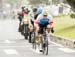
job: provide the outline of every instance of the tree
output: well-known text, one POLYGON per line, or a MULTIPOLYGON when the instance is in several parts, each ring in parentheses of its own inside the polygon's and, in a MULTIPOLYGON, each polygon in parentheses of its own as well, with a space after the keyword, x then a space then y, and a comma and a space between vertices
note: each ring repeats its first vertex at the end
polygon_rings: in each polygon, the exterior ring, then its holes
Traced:
POLYGON ((53 5, 54 4, 56 4, 60 3, 60 0, 52 0, 53 5))
POLYGON ((50 1, 48 0, 29 0, 30 4, 37 5, 44 3, 42 4, 46 4, 50 1))
POLYGON ((73 11, 75 11, 75 0, 67 0, 67 1, 71 6, 73 11))
POLYGON ((12 8, 17 6, 17 5, 19 1, 20 0, 13 0, 9 1, 11 0, 6 0, 6 2, 10 4, 12 7, 12 8))

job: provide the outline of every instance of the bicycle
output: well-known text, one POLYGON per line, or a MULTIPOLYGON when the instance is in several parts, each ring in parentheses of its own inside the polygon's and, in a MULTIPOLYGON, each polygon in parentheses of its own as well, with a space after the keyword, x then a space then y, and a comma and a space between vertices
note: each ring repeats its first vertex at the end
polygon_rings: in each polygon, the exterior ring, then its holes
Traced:
POLYGON ((36 49, 36 44, 35 39, 36 41, 36 37, 34 25, 33 23, 33 28, 34 29, 30 30, 29 41, 30 42, 32 43, 32 48, 35 49, 36 49))
POLYGON ((28 21, 29 20, 25 19, 23 21, 23 32, 22 32, 24 35, 24 37, 27 41, 28 38, 28 33, 29 35, 28 31, 29 33, 28 29, 29 31, 28 25, 29 27, 28 21))
POLYGON ((37 37, 36 36, 36 32, 34 36, 35 36, 33 39, 34 42, 32 44, 34 49, 36 49, 36 45, 38 44, 38 47, 41 42, 42 44, 42 53, 48 55, 48 41, 47 34, 46 27, 43 27, 43 32, 42 36, 44 37, 40 37, 41 39, 40 40, 42 41, 37 40, 39 38, 37 37), (38 42, 37 44, 36 39, 38 42))
POLYGON ((44 36, 42 40, 43 40, 42 43, 42 50, 43 54, 49 55, 48 54, 48 41, 46 28, 43 28, 43 36, 44 36))
POLYGON ((42 36, 39 37, 41 42, 39 43, 43 45, 41 45, 42 50, 40 50, 42 53, 48 55, 48 37, 47 33, 51 32, 50 31, 49 29, 51 28, 47 28, 48 23, 47 23, 44 25, 39 24, 40 29, 39 30, 39 34, 42 36))
POLYGON ((36 49, 36 37, 35 32, 32 32, 31 36, 32 48, 35 49, 36 49))

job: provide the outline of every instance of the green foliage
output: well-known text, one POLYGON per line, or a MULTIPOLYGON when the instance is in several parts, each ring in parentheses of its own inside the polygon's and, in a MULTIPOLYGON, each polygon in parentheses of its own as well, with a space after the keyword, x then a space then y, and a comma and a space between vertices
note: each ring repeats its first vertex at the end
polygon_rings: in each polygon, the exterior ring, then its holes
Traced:
POLYGON ((75 0, 67 0, 67 1, 71 6, 72 9, 75 13, 75 0))
POLYGON ((10 0, 12 1, 8 0, 6 1, 11 4, 15 4, 20 0, 10 0))
MULTIPOLYGON (((46 4, 50 4, 50 1, 48 0, 27 0, 31 3, 29 4, 42 4, 40 3, 46 4)), ((60 0, 52 0, 52 4, 56 4, 60 3, 60 0)))
POLYGON ((62 36, 69 39, 75 39, 75 19, 70 18, 70 15, 65 16, 63 17, 64 16, 61 17, 53 18, 54 22, 54 30, 55 30, 54 34, 62 36))
POLYGON ((54 4, 56 4, 60 3, 60 0, 52 0, 53 5, 54 4))
POLYGON ((75 18, 75 13, 73 13, 69 16, 72 18, 75 18))
POLYGON ((67 1, 71 6, 75 7, 75 0, 67 0, 67 1))
POLYGON ((29 0, 30 4, 34 4, 34 5, 43 3, 46 4, 47 4, 49 0, 29 0))

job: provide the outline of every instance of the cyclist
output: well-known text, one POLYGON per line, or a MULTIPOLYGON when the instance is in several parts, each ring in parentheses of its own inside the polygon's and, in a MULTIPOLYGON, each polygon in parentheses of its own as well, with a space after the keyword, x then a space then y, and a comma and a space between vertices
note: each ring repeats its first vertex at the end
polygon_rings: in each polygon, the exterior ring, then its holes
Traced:
POLYGON ((36 20, 38 15, 37 10, 37 8, 34 8, 33 11, 35 21, 36 20))
POLYGON ((20 33, 22 29, 21 26, 21 22, 24 16, 25 12, 25 6, 22 6, 21 8, 21 12, 18 13, 18 18, 20 22, 19 25, 19 31, 20 33))
MULTIPOLYGON (((31 13, 30 14, 31 18, 31 22, 34 28, 34 20, 36 20, 39 14, 41 14, 43 10, 41 7, 37 8, 35 8, 37 7, 33 8, 31 13)), ((30 33, 29 41, 31 44, 31 34, 33 33, 33 29, 30 33)))
POLYGON ((39 14, 40 15, 42 13, 43 9, 41 8, 33 8, 31 12, 29 14, 31 18, 31 20, 32 26, 34 24, 34 20, 36 20, 39 14))
MULTIPOLYGON (((49 27, 50 30, 53 27, 53 20, 52 20, 52 16, 48 14, 48 12, 47 11, 45 11, 37 17, 37 20, 35 21, 35 26, 37 29, 36 32, 38 32, 39 35, 40 35, 39 39, 40 38, 39 40, 41 39, 41 35, 43 34, 43 29, 45 27, 47 28, 49 27), (47 26, 49 26, 47 27, 47 26)), ((42 46, 40 41, 40 51, 42 51, 42 49, 41 49, 42 47, 41 46, 42 46)))
POLYGON ((27 9, 29 8, 25 9, 25 13, 23 18, 22 21, 23 25, 22 23, 22 32, 21 32, 24 36, 27 35, 25 38, 26 39, 28 39, 29 34, 29 30, 31 27, 31 19, 29 15, 29 10, 27 9), (27 29, 24 29, 25 28, 27 29))
MULTIPOLYGON (((37 7, 33 8, 31 12, 30 11, 31 22, 34 28, 34 21, 37 19, 38 15, 42 13, 42 8, 35 8, 37 7)), ((31 44, 31 34, 33 33, 33 29, 30 33, 29 41, 31 44)))
POLYGON ((29 11, 27 7, 24 12, 23 18, 22 21, 23 23, 25 21, 26 24, 28 21, 28 24, 30 24, 30 20, 29 11))
POLYGON ((31 18, 31 20, 32 26, 34 24, 34 20, 36 20, 38 15, 37 12, 37 8, 33 8, 29 14, 31 18))
MULTIPOLYGON (((34 28, 34 20, 36 20, 38 15, 37 12, 37 8, 33 8, 29 14, 31 18, 31 23, 33 26, 34 28)), ((32 34, 34 30, 31 28, 30 27, 30 32, 29 39, 29 43, 31 43, 31 34, 32 34)))

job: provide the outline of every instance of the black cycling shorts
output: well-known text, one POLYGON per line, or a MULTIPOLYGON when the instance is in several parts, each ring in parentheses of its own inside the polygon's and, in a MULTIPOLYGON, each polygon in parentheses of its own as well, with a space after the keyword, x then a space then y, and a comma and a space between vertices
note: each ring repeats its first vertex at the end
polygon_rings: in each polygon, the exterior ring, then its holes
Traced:
POLYGON ((48 24, 50 23, 47 23, 44 25, 39 24, 39 29, 38 33, 41 34, 43 34, 44 30, 43 31, 44 27, 46 29, 48 24))

